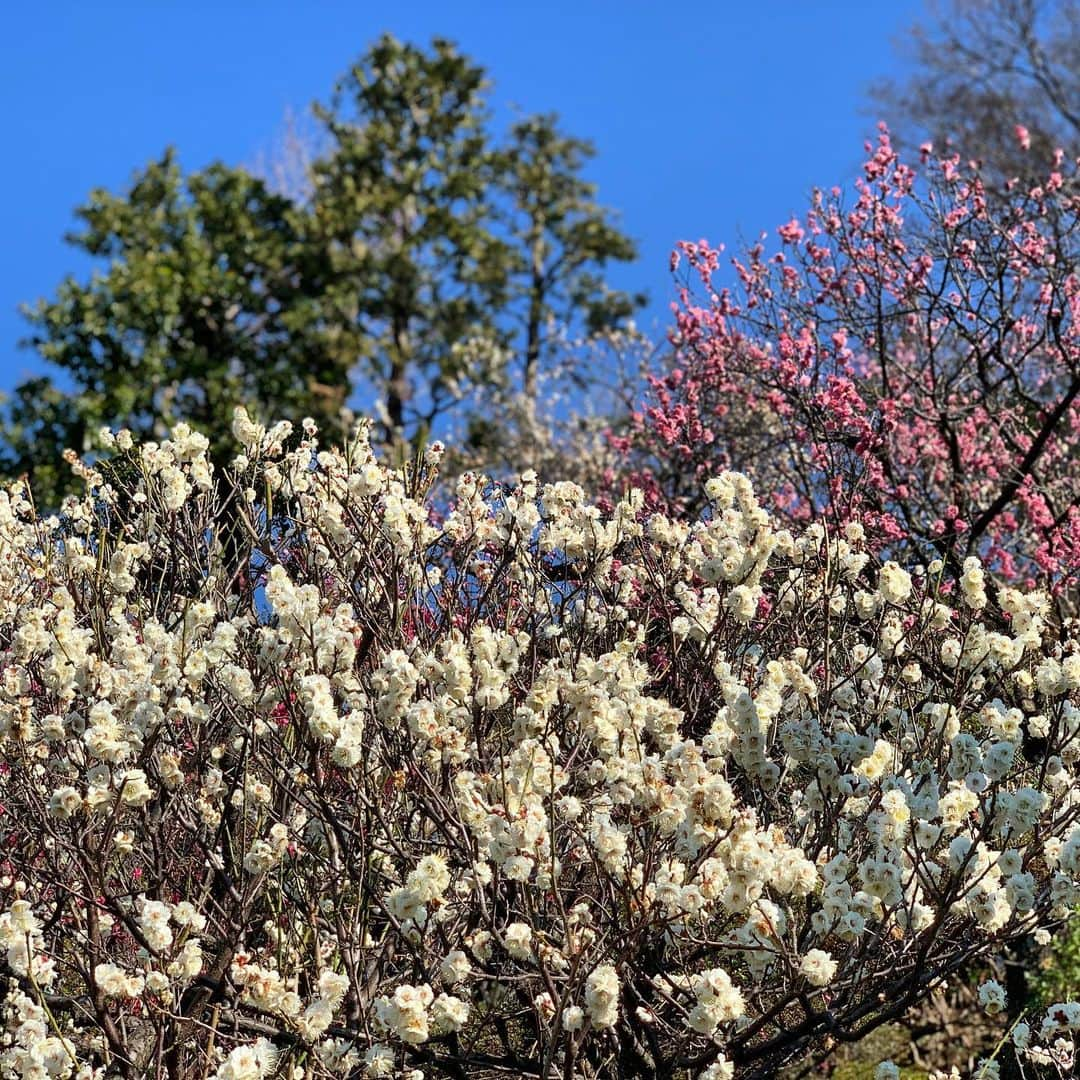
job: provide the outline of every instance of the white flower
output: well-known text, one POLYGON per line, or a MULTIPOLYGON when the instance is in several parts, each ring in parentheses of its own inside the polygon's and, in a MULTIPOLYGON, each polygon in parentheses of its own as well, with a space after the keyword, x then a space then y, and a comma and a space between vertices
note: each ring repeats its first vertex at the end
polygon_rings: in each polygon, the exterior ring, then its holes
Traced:
POLYGON ((467 1001, 452 995, 442 993, 435 998, 431 1006, 431 1016, 432 1022, 440 1032, 460 1031, 468 1021, 469 1013, 469 1005, 467 1001))
POLYGON ((49 807, 50 814, 58 819, 65 820, 74 815, 82 807, 82 797, 78 790, 70 786, 65 786, 55 790, 50 798, 49 807))
POLYGON ((760 590, 741 584, 732 589, 728 597, 726 606, 736 620, 743 624, 749 624, 756 615, 759 600, 760 590))
POLYGON ((579 1030, 584 1026, 585 1014, 582 1008, 578 1006, 570 1006, 563 1010, 562 1019, 562 1025, 565 1030, 569 1032, 575 1032, 579 1030))
POLYGON ((980 985, 978 991, 978 1001, 987 1014, 992 1016, 1004 1011, 1006 1004, 1006 994, 1004 989, 996 980, 990 979, 980 985))
POLYGON ((319 982, 319 990, 320 996, 328 1001, 331 1005, 336 1006, 341 1002, 349 988, 349 980, 345 975, 327 970, 320 975, 319 982))
POLYGON ((120 792, 120 798, 122 803, 129 806, 138 807, 146 805, 154 796, 154 791, 149 787, 145 772, 140 769, 129 769, 117 775, 116 784, 120 792))
POLYGON ((172 905, 171 917, 178 926, 188 927, 197 932, 204 930, 206 925, 206 917, 202 914, 188 901, 184 900, 172 905))
POLYGON ((723 1054, 720 1054, 715 1061, 704 1070, 700 1075, 700 1080, 734 1080, 735 1073, 733 1063, 726 1059, 723 1054))
POLYGON ((461 950, 452 950, 444 959, 440 967, 440 976, 444 983, 451 986, 462 982, 467 976, 471 969, 471 965, 467 955, 461 950))
POLYGON ((886 602, 892 605, 901 605, 911 596, 912 582, 911 576, 896 563, 888 560, 881 568, 879 575, 879 592, 886 602))
POLYGON ((697 1002, 688 1015, 688 1022, 692 1029, 711 1036, 721 1024, 738 1018, 746 1013, 743 996, 726 971, 719 967, 701 972, 689 980, 697 1002))
POLYGON ((141 903, 141 908, 138 918, 138 923, 141 930, 151 947, 160 950, 166 949, 172 944, 173 936, 169 923, 171 912, 169 905, 160 901, 144 899, 141 903))
POLYGON ((131 998, 138 997, 143 991, 145 983, 143 975, 128 973, 123 968, 111 963, 101 963, 94 968, 94 981, 107 997, 124 997, 131 998))
POLYGON ((814 987, 823 987, 829 984, 835 976, 838 965, 829 952, 819 949, 810 949, 800 961, 799 971, 814 987))
POLYGON ((436 854, 430 854, 423 857, 417 865, 416 869, 409 874, 406 884, 418 897, 422 904, 442 897, 450 886, 451 876, 444 858, 436 854))
POLYGON ((612 1027, 618 1020, 619 979, 615 968, 611 965, 606 964, 599 966, 591 972, 586 981, 584 1001, 586 1009, 593 1026, 597 1028, 612 1027))
POLYGON ((302 1038, 309 1042, 314 1042, 327 1030, 333 1019, 333 1008, 330 1001, 320 997, 309 1004, 297 1021, 297 1027, 302 1038))
POLYGON ((364 1065, 364 1075, 374 1077, 388 1077, 392 1075, 395 1069, 395 1055, 390 1048, 382 1044, 374 1044, 365 1051, 363 1059, 364 1065))
POLYGON ((402 1041, 414 1045, 426 1042, 430 1034, 428 1009, 434 1000, 433 990, 427 985, 415 986, 406 984, 398 987, 392 997, 382 997, 376 1000, 376 1014, 381 1023, 402 1041))
POLYGON ((277 1065, 278 1051, 270 1041, 260 1037, 254 1044, 235 1047, 214 1075, 217 1080, 261 1080, 272 1075, 277 1065))
POLYGON ((509 925, 504 932, 503 943, 510 956, 519 960, 531 959, 532 930, 526 923, 516 922, 509 925))
POLYGON ((961 592, 966 605, 973 610, 980 610, 987 605, 987 595, 985 589, 985 579, 980 560, 973 555, 965 559, 963 566, 963 573, 960 579, 961 592))

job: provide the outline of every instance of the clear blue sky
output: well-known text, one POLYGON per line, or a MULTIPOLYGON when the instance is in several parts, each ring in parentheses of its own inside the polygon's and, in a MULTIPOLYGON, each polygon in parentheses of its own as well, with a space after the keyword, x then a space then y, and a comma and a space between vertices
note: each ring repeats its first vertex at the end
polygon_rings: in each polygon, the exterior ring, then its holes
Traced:
POLYGON ((857 170, 863 140, 873 133, 873 119, 864 112, 866 85, 897 66, 892 43, 923 10, 918 0, 740 0, 510 0, 506 2, 265 0, 52 2, 7 4, 0 50, 0 101, 7 126, 5 165, 0 171, 0 227, 5 255, 0 266, 0 392, 43 366, 33 352, 15 348, 26 328, 16 306, 52 292, 67 271, 86 275, 88 264, 62 242, 73 209, 95 185, 121 190, 136 169, 173 143, 187 169, 215 160, 250 164, 281 130, 287 108, 302 111, 314 98, 325 98, 336 76, 383 30, 423 43, 435 34, 453 38, 492 74, 497 117, 506 118, 509 107, 561 113, 567 132, 593 139, 599 152, 591 171, 603 202, 620 210, 624 227, 640 242, 640 263, 620 271, 617 285, 647 289, 653 299, 646 322, 661 325, 671 296, 667 254, 680 238, 733 242, 773 227, 801 208, 810 187, 848 181, 857 170))

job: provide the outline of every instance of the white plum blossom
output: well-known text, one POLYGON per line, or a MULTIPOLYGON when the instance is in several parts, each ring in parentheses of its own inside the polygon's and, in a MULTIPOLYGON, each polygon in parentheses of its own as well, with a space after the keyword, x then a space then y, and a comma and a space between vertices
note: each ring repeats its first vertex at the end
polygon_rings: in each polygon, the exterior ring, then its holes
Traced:
POLYGON ((800 973, 804 975, 809 983, 816 987, 825 987, 831 983, 839 966, 828 951, 817 949, 811 949, 801 959, 799 967, 800 973))
MULTIPOLYGON (((453 458, 436 445, 406 465, 380 462, 361 423, 344 447, 323 445, 314 424, 261 426, 239 409, 232 429, 244 452, 219 476, 206 440, 185 425, 143 447, 123 433, 104 439, 105 453, 131 454, 132 469, 79 466, 87 491, 44 520, 19 483, 0 490, 0 797, 8 840, 0 892, 0 956, 7 966, 0 1073, 24 1079, 103 1080, 122 1043, 135 1074, 156 1079, 158 1034, 190 1049, 203 1077, 256 1080, 299 1068, 329 1076, 408 1076, 412 1070, 532 1072, 608 1078, 622 1048, 657 1056, 657 1075, 675 1075, 689 1059, 707 1080, 734 1080, 738 1060, 766 1076, 786 1063, 791 1011, 812 1000, 813 1037, 866 1018, 903 986, 911 956, 938 974, 974 955, 994 959, 1023 937, 1049 946, 1080 901, 1080 641, 1045 593, 1003 584, 973 555, 944 589, 945 564, 924 571, 881 558, 872 526, 780 528, 741 473, 708 478, 706 513, 693 519, 651 508, 641 491, 597 503, 575 482, 439 476, 453 458), (238 573, 216 534, 226 517, 252 545, 238 573)), ((1074 1062, 1080 1004, 1062 1001, 1013 1030, 1013 1045, 1033 1064, 1074 1062)), ((1005 991, 990 979, 977 995, 985 1013, 1003 1023, 1005 991)))

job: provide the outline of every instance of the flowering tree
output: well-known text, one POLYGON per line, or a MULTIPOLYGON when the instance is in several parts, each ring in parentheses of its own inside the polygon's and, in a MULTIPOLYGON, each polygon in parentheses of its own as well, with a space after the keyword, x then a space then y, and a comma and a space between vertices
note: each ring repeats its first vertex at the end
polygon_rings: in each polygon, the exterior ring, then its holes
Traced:
MULTIPOLYGON (((769 1077, 787 1060, 829 1040, 854 1040, 914 1005, 951 973, 1021 937, 1050 935, 1080 897, 1080 643, 1048 624, 1048 596, 1008 586, 991 603, 974 562, 956 598, 941 595, 941 562, 919 576, 878 558, 859 524, 831 536, 817 523, 794 535, 768 516, 743 475, 728 473, 707 481, 708 513, 700 521, 647 513, 637 491, 603 514, 570 482, 494 488, 467 474, 441 518, 426 503, 441 449, 406 471, 389 472, 373 458, 362 429, 344 449, 319 448, 314 427, 261 429, 238 410, 233 431, 245 450, 227 478, 214 473, 205 438, 182 426, 159 445, 111 435, 114 482, 84 465, 85 495, 42 520, 20 486, 0 492, 0 728, 3 837, 0 931, 7 982, 0 1075, 15 1077, 241 1078, 366 1076, 769 1077), (214 578, 212 534, 218 502, 241 499, 252 543, 247 594, 214 578), (1025 730, 1042 738, 1040 755, 1018 753, 1025 730)), ((1013 1038, 1033 1058, 1070 1070, 1080 1006, 1062 1003, 1013 1038)), ((987 982, 980 997, 991 1013, 1003 1008, 1001 987, 987 982)))
POLYGON ((1075 583, 1080 563, 1080 509, 1076 504, 1080 419, 1080 279, 1077 275, 1078 206, 1074 175, 1059 167, 1038 187, 1014 185, 990 198, 976 167, 922 148, 922 174, 898 159, 883 128, 849 208, 838 190, 816 193, 808 214, 779 228, 780 250, 770 254, 761 242, 733 264, 737 280, 729 288, 717 281, 721 253, 704 242, 682 244, 673 261, 685 259, 690 271, 677 309, 676 362, 653 382, 654 397, 637 421, 653 494, 683 507, 699 505, 700 482, 723 466, 743 468, 784 516, 797 521, 823 515, 832 528, 860 520, 877 546, 924 560, 941 558, 951 578, 962 573, 964 558, 978 554, 1007 580, 1047 579, 1059 591, 1075 583))

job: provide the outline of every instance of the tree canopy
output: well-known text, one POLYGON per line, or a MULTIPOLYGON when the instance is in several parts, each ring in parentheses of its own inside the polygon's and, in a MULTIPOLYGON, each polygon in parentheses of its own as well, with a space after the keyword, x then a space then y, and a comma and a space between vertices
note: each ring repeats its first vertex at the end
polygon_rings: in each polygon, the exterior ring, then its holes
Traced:
POLYGON ((584 177, 591 144, 564 134, 551 114, 518 120, 504 135, 492 131, 487 73, 444 38, 425 49, 384 35, 339 80, 328 103, 314 107, 321 130, 309 190, 284 193, 245 169, 218 163, 185 175, 173 149, 138 172, 125 193, 95 190, 76 212, 82 227, 66 239, 100 263, 88 279, 68 276, 53 296, 25 309, 33 328, 27 342, 50 364, 50 372, 18 387, 4 411, 0 467, 9 477, 29 472, 42 505, 55 505, 71 483, 60 462, 62 450, 91 451, 102 425, 126 426, 142 438, 155 438, 181 419, 227 448, 231 408, 242 401, 265 417, 313 417, 325 432, 341 432, 350 399, 380 418, 383 439, 401 446, 420 439, 481 386, 536 395, 536 370, 569 338, 621 326, 643 300, 609 287, 605 274, 611 263, 632 261, 636 250, 584 177))

